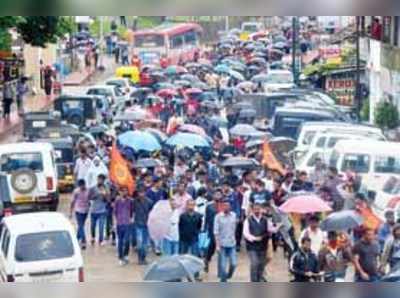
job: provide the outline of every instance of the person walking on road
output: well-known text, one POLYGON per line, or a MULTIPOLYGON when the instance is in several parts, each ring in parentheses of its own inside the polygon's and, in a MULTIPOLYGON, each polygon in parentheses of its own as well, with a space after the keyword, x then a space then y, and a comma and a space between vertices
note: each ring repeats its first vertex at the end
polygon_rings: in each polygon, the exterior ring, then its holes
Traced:
POLYGON ((110 193, 108 188, 105 183, 106 177, 101 173, 98 177, 97 185, 89 189, 89 200, 91 204, 90 208, 91 226, 91 238, 92 236, 91 244, 94 245, 96 241, 96 228, 98 228, 99 234, 98 242, 102 247, 104 244, 104 237, 105 225, 107 210, 107 203, 110 198, 110 193))
POLYGON ((153 205, 152 201, 146 197, 144 187, 140 186, 136 191, 136 195, 133 201, 133 206, 134 220, 136 236, 136 244, 138 255, 138 261, 139 265, 147 265, 146 257, 147 255, 147 250, 149 243, 148 218, 153 205))
POLYGON ((386 267, 389 263, 390 271, 392 271, 396 268, 399 268, 400 262, 400 224, 397 224, 393 227, 392 236, 388 238, 384 246, 383 252, 381 260, 381 271, 382 273, 386 273, 386 267))
POLYGON ((121 188, 120 194, 117 198, 114 204, 114 211, 116 227, 117 237, 118 251, 118 255, 119 261, 121 266, 128 264, 129 261, 128 258, 130 242, 130 231, 133 213, 133 204, 132 200, 129 195, 129 192, 127 188, 121 188))
POLYGON ((233 275, 237 265, 236 240, 236 230, 238 219, 235 213, 231 210, 231 206, 229 200, 224 200, 222 207, 222 212, 218 213, 215 219, 214 228, 214 233, 216 244, 216 248, 218 252, 218 276, 221 282, 226 282, 231 279, 233 275))
POLYGON ((265 282, 267 281, 264 276, 265 268, 267 264, 267 255, 268 243, 270 236, 273 231, 267 218, 263 213, 263 206, 259 203, 255 203, 252 207, 252 213, 244 222, 243 234, 246 241, 246 246, 250 262, 250 282, 265 282))
POLYGON ((312 241, 309 237, 303 237, 301 240, 301 245, 299 249, 292 255, 290 262, 290 271, 294 276, 293 282, 309 282, 313 279, 318 279, 319 275, 319 266, 318 259, 311 249, 311 245, 312 241))
POLYGON ((177 207, 176 201, 172 200, 171 199, 170 204, 172 211, 171 215, 167 224, 169 225, 168 233, 164 236, 164 238, 162 242, 162 251, 164 255, 170 256, 179 254, 179 225, 180 211, 177 207))
POLYGON ((199 235, 201 231, 202 225, 202 217, 199 213, 195 211, 195 202, 193 199, 189 199, 186 203, 186 211, 180 216, 179 223, 180 252, 182 254, 190 254, 199 257, 200 254, 199 249, 199 235))
POLYGON ((378 241, 376 241, 376 236, 374 230, 366 229, 363 234, 362 238, 353 248, 353 263, 356 271, 355 276, 355 282, 375 282, 379 280, 379 268, 378 261, 380 254, 380 247, 378 241))
POLYGON ((85 224, 88 216, 89 208, 89 199, 88 194, 89 194, 88 190, 86 186, 85 180, 81 179, 78 182, 78 186, 73 193, 72 198, 73 198, 71 203, 70 210, 70 218, 72 218, 74 211, 75 215, 77 224, 77 238, 81 245, 81 247, 84 251, 86 248, 86 243, 85 224))
POLYGON ((28 93, 29 89, 27 83, 27 78, 25 77, 23 77, 18 80, 18 81, 16 89, 16 101, 19 115, 22 116, 24 113, 24 109, 23 105, 24 103, 24 96, 28 93))
POLYGON ((87 182, 89 170, 92 166, 92 161, 89 157, 86 150, 82 149, 80 153, 80 155, 77 159, 75 163, 74 172, 74 177, 75 177, 77 181, 81 179, 85 181, 86 185, 88 185, 88 180, 87 182))
POLYGON ((3 91, 3 118, 6 120, 10 120, 11 106, 13 102, 14 98, 14 92, 13 87, 11 82, 7 82, 4 84, 3 91))

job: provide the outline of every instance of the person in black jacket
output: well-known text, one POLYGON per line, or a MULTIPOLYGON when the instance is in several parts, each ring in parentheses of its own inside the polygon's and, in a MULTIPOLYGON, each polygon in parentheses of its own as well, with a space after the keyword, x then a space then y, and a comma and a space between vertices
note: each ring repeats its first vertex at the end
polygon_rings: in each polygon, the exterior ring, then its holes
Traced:
POLYGON ((291 191, 294 192, 303 191, 310 192, 314 190, 314 187, 312 183, 308 181, 308 177, 306 172, 302 171, 303 172, 300 172, 297 179, 293 181, 293 186, 292 184, 291 191))
POLYGON ((293 282, 310 282, 311 279, 318 279, 319 275, 319 265, 317 256, 312 252, 311 247, 311 239, 305 236, 301 241, 301 246, 298 251, 294 253, 290 261, 290 271, 294 276, 293 282))
POLYGON ((198 257, 200 255, 199 250, 199 233, 201 232, 202 224, 202 215, 195 211, 195 200, 187 200, 186 211, 180 216, 179 225, 180 246, 180 250, 181 254, 191 254, 198 257))

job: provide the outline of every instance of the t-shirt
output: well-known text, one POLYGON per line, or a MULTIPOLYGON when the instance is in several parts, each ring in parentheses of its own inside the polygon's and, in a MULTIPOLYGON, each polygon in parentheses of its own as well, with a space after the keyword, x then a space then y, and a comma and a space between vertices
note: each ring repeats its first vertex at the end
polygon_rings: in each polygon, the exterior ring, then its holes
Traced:
POLYGON ((255 202, 264 206, 268 205, 271 199, 271 193, 265 190, 258 192, 252 192, 250 196, 250 203, 254 204, 255 202))
MULTIPOLYGON (((368 275, 372 276, 376 276, 378 273, 378 261, 377 259, 380 254, 380 248, 379 243, 375 241, 371 244, 360 241, 354 246, 353 250, 353 254, 359 256, 359 263, 362 268, 368 275)), ((359 275, 358 271, 356 274, 359 275)))

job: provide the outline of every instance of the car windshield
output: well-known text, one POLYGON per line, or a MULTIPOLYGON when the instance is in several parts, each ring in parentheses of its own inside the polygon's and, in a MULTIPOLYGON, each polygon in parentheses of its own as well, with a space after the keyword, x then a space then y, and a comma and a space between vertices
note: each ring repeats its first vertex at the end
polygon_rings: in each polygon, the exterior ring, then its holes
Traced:
POLYGON ((159 47, 163 47, 164 45, 164 36, 160 34, 147 34, 145 35, 138 35, 134 37, 134 47, 139 48, 146 48, 159 47))
POLYGON ((314 131, 309 131, 305 133, 303 140, 303 145, 311 145, 312 142, 316 134, 316 132, 314 131))
POLYGON ((274 84, 289 84, 293 83, 293 77, 291 73, 270 73, 267 77, 267 83, 274 84))
POLYGON ((244 32, 257 32, 258 30, 258 26, 255 24, 247 24, 245 25, 244 25, 242 29, 243 29, 244 32))
POLYGON ((345 154, 343 158, 343 161, 341 171, 344 172, 348 171, 352 171, 356 173, 367 173, 369 172, 370 164, 370 156, 365 154, 345 154))
POLYGON ((71 145, 71 148, 55 149, 56 164, 57 163, 74 162, 74 158, 73 149, 71 145))
POLYGON ((375 159, 375 163, 374 165, 376 174, 377 173, 392 173, 399 174, 400 172, 400 158, 397 158, 393 156, 377 156, 375 159))
POLYGON ((16 241, 15 258, 17 262, 27 262, 42 261, 58 259, 69 258, 74 255, 74 249, 70 233, 66 231, 56 231, 54 232, 47 232, 27 234, 18 236, 16 241))
POLYGON ((4 162, 1 166, 1 172, 14 172, 23 169, 28 169, 36 172, 43 171, 43 161, 42 154, 38 152, 34 153, 17 153, 3 154, 1 158, 4 162))
POLYGON ((390 177, 385 183, 382 190, 386 193, 388 194, 395 195, 400 193, 400 180, 394 177, 390 177))

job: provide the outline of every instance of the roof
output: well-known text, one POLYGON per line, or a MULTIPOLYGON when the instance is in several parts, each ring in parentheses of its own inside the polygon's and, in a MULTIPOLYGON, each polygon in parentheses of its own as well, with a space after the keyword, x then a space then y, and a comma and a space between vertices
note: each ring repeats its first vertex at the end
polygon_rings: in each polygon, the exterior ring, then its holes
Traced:
POLYGON ((39 212, 37 213, 29 213, 9 216, 4 218, 4 222, 12 235, 26 234, 53 231, 73 231, 72 225, 64 215, 60 213, 54 212, 39 212))
POLYGON ((20 143, 12 143, 8 144, 0 145, 0 154, 3 153, 18 153, 31 152, 47 150, 53 150, 53 146, 52 145, 48 143, 32 142, 24 142, 20 143))
POLYGON ((275 114, 275 115, 279 113, 284 114, 292 114, 294 115, 299 114, 312 115, 324 117, 332 117, 332 118, 336 115, 329 110, 314 109, 298 107, 280 107, 276 109, 275 114))
POLYGON ((377 127, 372 125, 362 124, 349 123, 345 122, 324 121, 309 121, 311 122, 306 122, 302 123, 303 127, 309 126, 322 127, 325 129, 331 129, 339 127, 345 129, 349 128, 354 129, 359 129, 374 130, 374 131, 382 133, 381 129, 377 127))
POLYGON ((152 29, 141 30, 134 32, 134 36, 150 34, 174 35, 176 35, 190 30, 194 30, 198 32, 202 32, 203 31, 201 26, 197 24, 193 23, 180 23, 178 24, 168 23, 163 25, 156 27, 152 29))
POLYGON ((338 142, 335 146, 335 150, 341 152, 358 153, 365 154, 378 153, 381 155, 391 155, 389 156, 399 155, 400 149, 400 143, 394 142, 390 142, 371 140, 363 140, 357 139, 359 140, 342 140, 338 142))

